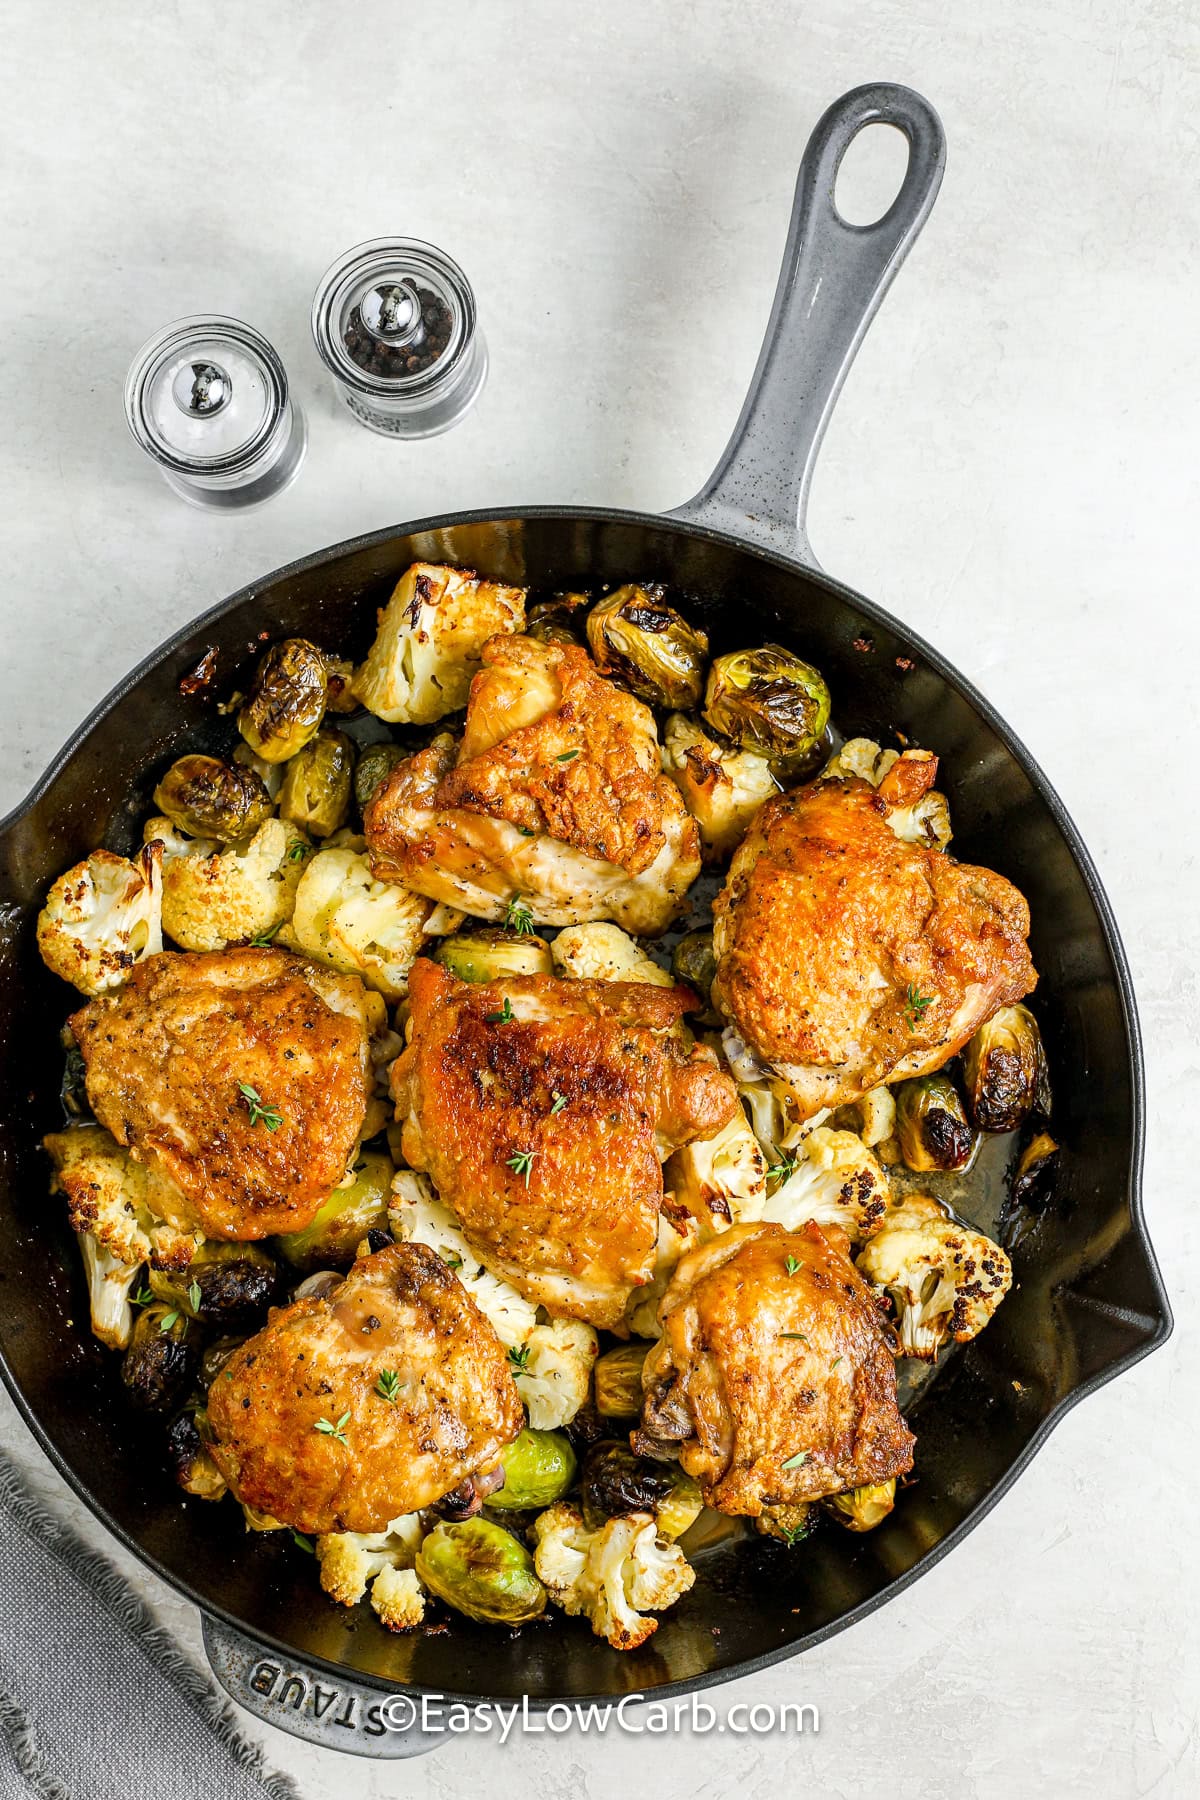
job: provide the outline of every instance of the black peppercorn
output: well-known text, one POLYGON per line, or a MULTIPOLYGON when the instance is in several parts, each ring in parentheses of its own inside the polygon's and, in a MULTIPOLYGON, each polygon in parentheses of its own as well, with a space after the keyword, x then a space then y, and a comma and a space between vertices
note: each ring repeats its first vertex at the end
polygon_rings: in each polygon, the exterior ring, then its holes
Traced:
POLYGON ((343 334, 343 342, 350 359, 367 374, 386 379, 401 377, 408 378, 424 373, 445 355, 454 321, 450 309, 442 297, 429 288, 417 286, 415 290, 421 306, 419 335, 403 343, 389 344, 369 331, 363 321, 360 308, 356 306, 349 314, 343 334))

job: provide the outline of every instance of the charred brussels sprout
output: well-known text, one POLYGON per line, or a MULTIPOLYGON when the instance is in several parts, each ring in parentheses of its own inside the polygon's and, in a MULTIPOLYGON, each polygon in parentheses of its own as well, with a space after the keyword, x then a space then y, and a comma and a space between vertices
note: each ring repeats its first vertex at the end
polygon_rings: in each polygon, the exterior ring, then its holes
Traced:
POLYGON ((824 1503, 841 1525, 854 1532, 865 1532, 874 1529, 890 1514, 895 1505, 896 1479, 892 1478, 886 1482, 858 1487, 830 1497, 824 1503))
POLYGON ((385 1229, 393 1168, 390 1157, 380 1150, 361 1150, 353 1166, 354 1181, 350 1185, 338 1188, 323 1202, 309 1225, 301 1230, 275 1239, 278 1250, 294 1268, 308 1270, 326 1269, 333 1265, 348 1266, 353 1261, 358 1243, 374 1229, 385 1229))
POLYGON ((207 1449, 197 1422, 203 1415, 185 1410, 172 1421, 166 1436, 167 1460, 176 1481, 184 1491, 201 1499, 218 1500, 226 1493, 226 1484, 207 1449))
POLYGON ((598 1528, 605 1519, 635 1512, 653 1513, 661 1535, 674 1539, 683 1533, 698 1517, 703 1505, 698 1485, 676 1464, 658 1464, 639 1457, 624 1443, 602 1442, 590 1449, 583 1467, 581 1490, 584 1519, 590 1530, 598 1528))
POLYGON ((201 1245, 185 1269, 170 1271, 151 1270, 148 1279, 150 1289, 166 1307, 178 1310, 181 1314, 227 1330, 253 1325, 277 1297, 280 1286, 279 1272, 273 1258, 258 1245, 248 1242, 224 1242, 210 1240, 201 1245))
POLYGON ((703 690, 703 675, 708 653, 708 640, 663 599, 664 589, 659 585, 644 587, 630 584, 615 591, 594 605, 587 618, 587 636, 592 655, 602 673, 620 678, 636 695, 653 704, 683 711, 698 704, 703 690))
POLYGON ((323 839, 338 830, 345 820, 349 809, 354 762, 353 744, 342 732, 323 730, 289 760, 279 796, 279 815, 314 837, 323 839))
POLYGON ((288 760, 316 735, 325 711, 328 682, 327 663, 321 651, 309 641, 299 638, 282 640, 267 651, 256 672, 251 689, 238 715, 238 727, 248 746, 269 763, 288 760))
POLYGON ((588 604, 587 596, 579 593, 562 593, 551 600, 534 605, 527 614, 526 635, 546 644, 566 646, 580 645, 584 642, 585 628, 584 614, 588 604))
POLYGON ((271 814, 271 799, 263 782, 253 770, 209 755, 186 755, 175 762, 157 785, 153 796, 155 805, 177 828, 194 837, 210 838, 226 844, 255 833, 271 814))
POLYGON ((711 987, 716 974, 716 963, 712 929, 688 931, 676 944, 672 957, 672 971, 677 981, 692 989, 703 1004, 703 1010, 696 1016, 700 1023, 717 1023, 720 1017, 711 1006, 711 987))
POLYGON ((360 811, 364 811, 377 789, 399 763, 405 760, 412 753, 393 741, 370 744, 360 755, 353 777, 354 798, 360 811))
POLYGON ((594 1392, 597 1411, 606 1419, 633 1419, 640 1415, 643 1403, 642 1368, 651 1345, 641 1340, 633 1340, 607 1352, 597 1360, 594 1370, 594 1392))
POLYGON ((501 1525, 478 1516, 462 1522, 441 1522, 424 1538, 414 1560, 417 1576, 425 1588, 465 1616, 486 1623, 518 1625, 539 1617, 545 1611, 546 1592, 534 1572, 533 1561, 526 1547, 501 1525))
POLYGON ((549 946, 544 939, 532 932, 511 930, 500 927, 476 926, 456 933, 442 940, 434 952, 434 959, 464 981, 480 983, 528 975, 553 974, 553 963, 549 946))
POLYGON ((576 1458, 569 1439, 561 1431, 544 1431, 525 1427, 502 1455, 503 1484, 488 1497, 487 1505, 502 1510, 519 1510, 545 1507, 560 1499, 568 1492, 575 1478, 576 1458))
POLYGON ((896 1092, 896 1134, 903 1159, 908 1168, 917 1172, 962 1170, 972 1160, 978 1141, 956 1089, 945 1075, 933 1074, 903 1082, 896 1092))
POLYGON ((88 1119, 93 1115, 86 1089, 86 1067, 76 1039, 69 1027, 64 1027, 60 1039, 64 1053, 64 1066, 60 1089, 61 1102, 68 1120, 88 1119))
POLYGON ((147 1412, 165 1412, 178 1404, 191 1385, 199 1354, 198 1338, 185 1311, 160 1302, 143 1305, 134 1328, 132 1339, 122 1364, 122 1378, 136 1404, 147 1412))
POLYGON ((724 655, 715 660, 709 672, 702 716, 713 728, 745 750, 794 763, 809 757, 821 742, 829 722, 831 699, 825 680, 814 667, 780 646, 766 645, 760 648, 724 655))
POLYGON ((997 1133, 1016 1129, 1033 1110, 1048 1118, 1051 1104, 1048 1070, 1039 1027, 1032 1013, 1023 1005, 1001 1008, 970 1040, 963 1053, 964 1074, 974 1123, 982 1131, 997 1133))
POLYGON ((1011 1195, 1013 1205, 1036 1213, 1044 1210, 1050 1199, 1060 1151, 1057 1143, 1047 1132, 1038 1132, 1022 1152, 1012 1176, 1011 1195))

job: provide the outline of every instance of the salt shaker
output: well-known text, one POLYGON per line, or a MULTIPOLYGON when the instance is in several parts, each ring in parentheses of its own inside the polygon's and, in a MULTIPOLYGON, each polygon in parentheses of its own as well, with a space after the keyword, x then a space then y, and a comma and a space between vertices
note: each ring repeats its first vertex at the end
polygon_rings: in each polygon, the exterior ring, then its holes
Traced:
POLYGON ((394 437, 417 438, 435 435, 452 427, 476 400, 487 375, 487 352, 477 321, 474 295, 463 271, 437 247, 417 240, 379 239, 355 247, 330 267, 317 287, 312 309, 312 329, 318 353, 333 376, 338 395, 363 425, 394 437))
POLYGON ((136 441, 157 464, 166 483, 185 500, 203 507, 238 509, 258 504, 279 492, 297 475, 308 443, 304 416, 290 395, 285 368, 270 343, 251 327, 236 319, 214 315, 187 317, 168 325, 144 344, 131 366, 124 391, 127 422, 136 441))

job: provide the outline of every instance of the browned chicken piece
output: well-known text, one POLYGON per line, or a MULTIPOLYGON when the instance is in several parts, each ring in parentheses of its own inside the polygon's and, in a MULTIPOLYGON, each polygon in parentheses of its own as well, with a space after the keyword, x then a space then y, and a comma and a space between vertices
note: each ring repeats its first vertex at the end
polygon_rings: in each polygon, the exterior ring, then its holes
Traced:
POLYGON ((850 1260, 848 1240, 840 1230, 809 1223, 792 1233, 768 1222, 737 1226, 681 1258, 659 1309, 664 1335, 649 1355, 642 1374, 647 1397, 635 1448, 660 1457, 677 1447, 681 1466, 700 1483, 707 1505, 727 1513, 752 1515, 889 1479, 911 1468, 914 1439, 897 1408, 894 1358, 874 1293, 850 1260))
POLYGON ((700 867, 699 834, 672 781, 665 776, 651 709, 599 674, 585 650, 508 635, 492 638, 483 648, 483 669, 472 681, 463 738, 457 752, 445 737, 393 769, 366 809, 365 826, 375 874, 484 919, 502 920, 510 902, 519 898, 538 922, 556 925, 611 919, 642 936, 663 931, 680 910, 700 867))
POLYGON ((173 1223, 221 1239, 256 1239, 303 1228, 344 1176, 364 1122, 370 1089, 368 1031, 380 1003, 356 978, 333 975, 281 950, 248 948, 195 954, 161 953, 138 963, 121 989, 97 998, 69 1021, 85 1061, 87 1092, 96 1117, 134 1157, 161 1178, 154 1205, 173 1223), (168 1182, 179 1194, 178 1206, 168 1213, 168 1182))
MULTIPOLYGON (((927 842, 904 841, 888 817, 914 800, 910 767, 903 793, 893 796, 861 779, 825 780, 767 801, 734 859, 725 885, 714 906, 714 946, 719 965, 712 996, 752 1054, 790 1083, 804 1117, 855 1098, 876 1085, 939 1069, 998 1008, 1021 999, 1037 982, 1027 945, 1029 909, 1018 889, 993 871, 960 863, 927 842)), ((917 767, 926 787, 936 778, 936 758, 917 767)))
POLYGON ((528 976, 487 984, 463 983, 426 958, 415 961, 410 977, 411 1038, 390 1073, 405 1157, 414 1168, 427 1171, 482 1262, 548 1310, 610 1328, 620 1321, 631 1293, 652 1277, 663 1186, 661 1163, 676 1147, 719 1130, 737 1110, 736 1090, 707 1049, 685 1049, 672 1030, 694 999, 688 991, 634 983, 528 976))
POLYGON ((305 1297, 273 1312, 264 1328, 236 1350, 209 1389, 207 1423, 210 1453, 237 1498, 304 1533, 375 1532, 397 1517, 431 1505, 477 1471, 491 1469, 525 1420, 504 1347, 459 1280, 435 1252, 421 1244, 396 1244, 359 1260, 327 1297, 305 1297))

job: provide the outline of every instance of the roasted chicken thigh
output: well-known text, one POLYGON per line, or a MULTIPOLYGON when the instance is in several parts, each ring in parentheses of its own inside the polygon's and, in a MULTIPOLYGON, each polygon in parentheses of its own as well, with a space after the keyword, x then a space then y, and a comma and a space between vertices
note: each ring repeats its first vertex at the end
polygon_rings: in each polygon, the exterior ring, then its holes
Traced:
POLYGON ((684 1470, 700 1483, 707 1504, 725 1513, 756 1515, 891 1478, 911 1468, 913 1439, 897 1408, 894 1359, 874 1294, 850 1260, 845 1234, 810 1223, 791 1233, 771 1223, 738 1225, 681 1258, 659 1309, 664 1334, 644 1364, 645 1408, 635 1447, 657 1456, 677 1451, 684 1470))
MULTIPOLYGON (((857 1097, 878 1084, 940 1069, 998 1007, 1017 1001, 1034 987, 1036 977, 1027 946, 1029 907, 1011 882, 986 869, 959 863, 929 841, 910 841, 897 833, 898 814, 912 810, 911 793, 902 809, 866 780, 824 780, 767 801, 733 860, 725 886, 714 905, 715 1001, 753 1056, 777 1071, 791 1086, 803 1116, 857 1097)), ((928 758, 920 779, 932 783, 937 760, 928 758)))
POLYGON ((523 1411, 502 1345, 460 1281, 435 1252, 420 1244, 396 1244, 361 1259, 327 1297, 305 1297, 273 1312, 265 1328, 237 1349, 210 1387, 206 1419, 210 1452, 233 1492, 244 1502, 303 1532, 378 1531, 391 1520, 429 1506, 478 1470, 490 1469, 523 1424, 523 1411))
POLYGON ((444 1203, 454 1210, 468 1241, 487 1266, 551 1312, 610 1327, 620 1322, 632 1291, 652 1278, 662 1188, 661 1162, 677 1147, 721 1129, 738 1108, 735 1088, 706 1049, 686 1049, 672 1032, 692 999, 685 990, 625 982, 525 977, 484 984, 462 983, 431 961, 418 958, 410 975, 410 1042, 391 1070, 405 1157, 414 1168, 428 1172, 444 1203))
POLYGON ((345 1174, 364 1122, 370 1089, 368 1039, 370 1026, 383 1004, 354 978, 334 975, 281 950, 248 948, 186 955, 160 953, 134 966, 123 988, 95 999, 70 1020, 85 1063, 87 1094, 99 1122, 157 1176, 156 1207, 171 1223, 219 1238, 255 1239, 303 1228, 345 1174), (180 1198, 167 1211, 172 1186, 180 1198))

